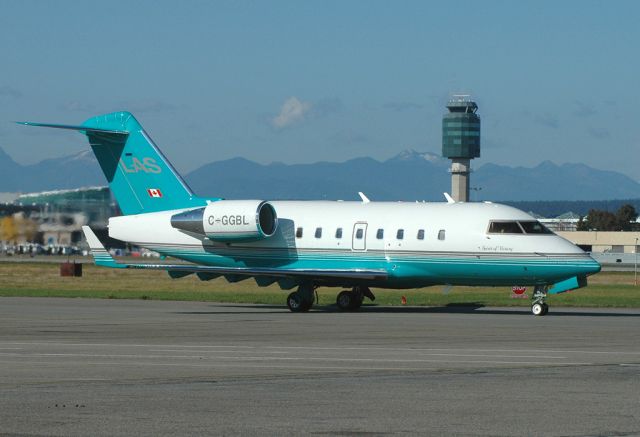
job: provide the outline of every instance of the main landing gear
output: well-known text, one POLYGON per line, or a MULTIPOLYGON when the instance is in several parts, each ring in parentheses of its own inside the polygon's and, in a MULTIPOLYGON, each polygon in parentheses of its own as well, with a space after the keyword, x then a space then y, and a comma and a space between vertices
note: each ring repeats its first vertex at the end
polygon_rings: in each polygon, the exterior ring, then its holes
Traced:
POLYGON ((532 297, 532 303, 531 310, 533 315, 538 316, 543 316, 548 313, 549 307, 546 302, 547 294, 547 286, 535 286, 534 291, 532 297))
MULTIPOLYGON (((345 290, 340 292, 337 297, 336 302, 339 309, 345 311, 353 311, 358 309, 362 304, 365 297, 369 298, 372 302, 376 298, 367 286, 357 286, 349 290, 345 290)), ((316 286, 310 282, 299 286, 297 291, 290 293, 287 298, 287 305, 291 312, 306 312, 310 310, 316 298, 315 292, 316 286)))
POLYGON ((310 310, 313 305, 315 298, 315 286, 310 283, 306 284, 299 285, 297 292, 291 292, 287 298, 287 305, 291 312, 305 312, 310 310))
POLYGON ((371 301, 375 300, 375 297, 368 287, 362 286, 357 286, 350 290, 345 290, 339 293, 336 300, 337 305, 340 310, 347 311, 353 311, 359 309, 363 302, 364 297, 368 297, 371 301))

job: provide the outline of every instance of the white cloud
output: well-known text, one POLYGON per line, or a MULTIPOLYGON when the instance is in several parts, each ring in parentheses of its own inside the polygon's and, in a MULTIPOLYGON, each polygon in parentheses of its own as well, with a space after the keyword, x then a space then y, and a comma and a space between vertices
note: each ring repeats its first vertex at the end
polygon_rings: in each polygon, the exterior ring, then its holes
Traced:
POLYGON ((296 97, 292 96, 285 101, 282 106, 279 114, 271 119, 271 122, 274 127, 281 129, 304 120, 306 114, 311 110, 312 106, 311 102, 305 102, 300 100, 296 97))

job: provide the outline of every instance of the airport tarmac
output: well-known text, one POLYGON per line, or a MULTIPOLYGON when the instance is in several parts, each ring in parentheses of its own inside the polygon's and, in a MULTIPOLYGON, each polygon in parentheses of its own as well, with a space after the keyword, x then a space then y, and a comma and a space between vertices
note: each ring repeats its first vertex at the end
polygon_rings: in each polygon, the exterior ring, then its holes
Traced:
POLYGON ((341 313, 328 306, 303 314, 291 314, 284 307, 178 302, 72 299, 0 298, 0 435, 339 435, 343 436, 414 435, 640 435, 640 310, 552 308, 547 317, 535 317, 523 309, 458 307, 444 308, 390 308, 368 307, 357 313, 341 313))

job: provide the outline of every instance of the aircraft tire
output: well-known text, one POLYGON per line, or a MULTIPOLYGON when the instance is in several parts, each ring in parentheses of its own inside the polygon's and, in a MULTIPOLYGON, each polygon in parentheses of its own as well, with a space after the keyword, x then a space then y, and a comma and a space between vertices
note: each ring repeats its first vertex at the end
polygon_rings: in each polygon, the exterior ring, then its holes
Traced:
POLYGON ((534 303, 531 308, 532 314, 535 316, 542 316, 546 314, 544 310, 544 308, 543 304, 539 303, 534 303))
POLYGON ((354 297, 353 293, 349 290, 343 290, 337 295, 336 303, 339 309, 343 311, 349 311, 353 310, 354 297))
POLYGON ((549 305, 545 303, 543 305, 543 315, 546 315, 548 313, 549 309, 549 305))
POLYGON ((312 306, 312 302, 306 302, 301 294, 297 292, 293 292, 288 295, 287 300, 287 305, 291 312, 304 312, 309 310, 312 306))

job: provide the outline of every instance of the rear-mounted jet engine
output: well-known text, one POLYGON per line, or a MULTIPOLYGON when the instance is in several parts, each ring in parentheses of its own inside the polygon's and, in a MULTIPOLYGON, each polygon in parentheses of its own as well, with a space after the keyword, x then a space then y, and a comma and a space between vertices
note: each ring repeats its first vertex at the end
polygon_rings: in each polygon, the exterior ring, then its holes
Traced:
POLYGON ((205 207, 195 209, 176 214, 171 217, 171 226, 177 229, 194 234, 203 235, 212 240, 223 242, 239 242, 260 240, 271 236, 276 232, 278 222, 276 212, 273 206, 266 201, 252 200, 222 200, 211 203, 205 207))

